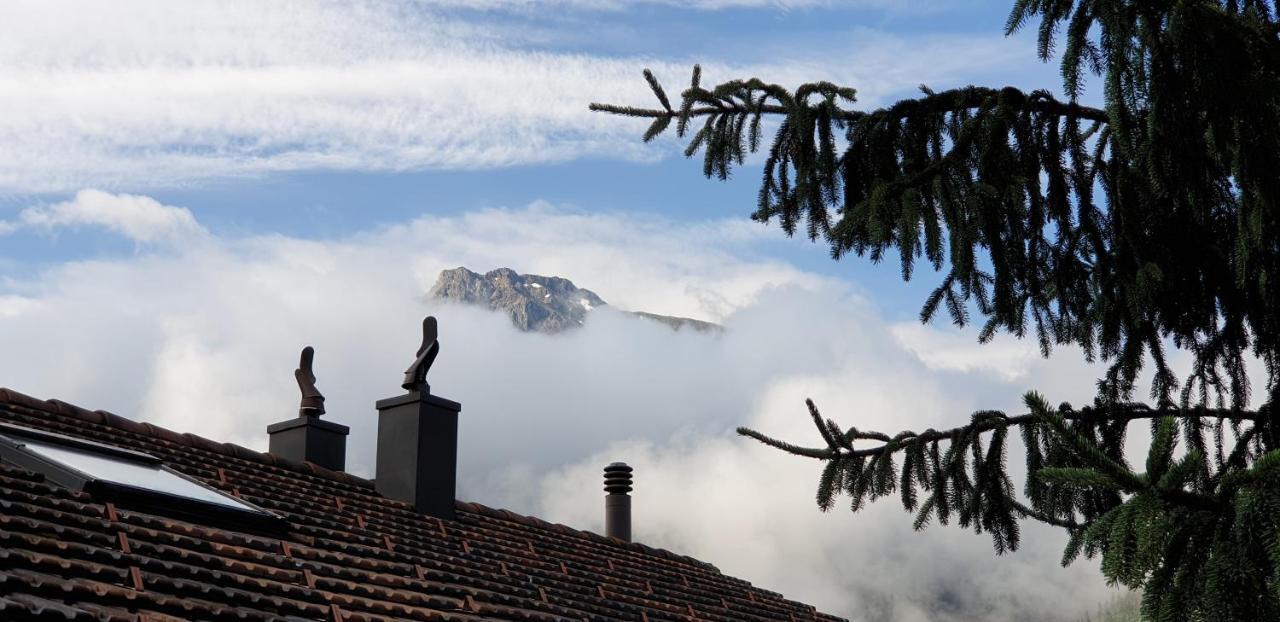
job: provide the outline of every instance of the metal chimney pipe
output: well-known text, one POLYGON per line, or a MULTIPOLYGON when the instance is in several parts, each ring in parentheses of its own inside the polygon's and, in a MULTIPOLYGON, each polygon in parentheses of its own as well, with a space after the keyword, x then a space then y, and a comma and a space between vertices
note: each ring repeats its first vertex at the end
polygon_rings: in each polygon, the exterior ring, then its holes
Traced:
POLYGON ((631 541, 631 498, 628 493, 632 490, 632 468, 623 462, 616 462, 604 467, 604 489, 607 493, 605 501, 605 528, 607 536, 629 542, 631 541))

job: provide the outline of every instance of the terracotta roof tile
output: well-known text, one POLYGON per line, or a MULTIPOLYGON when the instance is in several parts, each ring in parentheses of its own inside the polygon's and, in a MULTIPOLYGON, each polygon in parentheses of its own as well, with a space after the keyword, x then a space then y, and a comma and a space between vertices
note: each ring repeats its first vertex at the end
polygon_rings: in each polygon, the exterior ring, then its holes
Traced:
POLYGON ((290 526, 282 537, 224 529, 104 503, 90 495, 45 482, 43 476, 0 462, 0 620, 171 622, 178 620, 268 620, 353 622, 515 620, 549 622, 589 620, 830 621, 839 619, 722 573, 708 563, 637 543, 629 543, 475 503, 458 502, 456 520, 446 521, 416 514, 408 504, 379 497, 370 480, 135 421, 104 411, 90 411, 58 400, 43 401, 0 387, 0 421, 153 453, 175 470, 283 516, 290 526))

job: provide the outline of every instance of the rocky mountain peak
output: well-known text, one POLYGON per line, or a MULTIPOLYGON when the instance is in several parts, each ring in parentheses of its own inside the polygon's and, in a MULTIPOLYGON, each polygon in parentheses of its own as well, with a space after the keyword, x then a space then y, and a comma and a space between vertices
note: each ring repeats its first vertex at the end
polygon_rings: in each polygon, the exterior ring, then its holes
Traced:
MULTIPOLYGON (((557 333, 582 326, 593 309, 609 305, 591 290, 577 287, 572 281, 561 277, 521 274, 509 268, 500 268, 481 274, 463 267, 442 271, 429 294, 433 298, 451 300, 505 312, 518 329, 528 332, 557 333)), ((640 318, 663 323, 675 329, 689 327, 699 331, 722 330, 719 325, 697 320, 639 312, 625 312, 640 318)))
POLYGON ((448 299, 504 311, 510 316, 514 325, 521 330, 554 333, 582 325, 589 310, 607 304, 590 290, 578 288, 568 279, 535 275, 522 275, 509 268, 498 268, 482 275, 463 267, 442 271, 430 294, 434 298, 448 299))

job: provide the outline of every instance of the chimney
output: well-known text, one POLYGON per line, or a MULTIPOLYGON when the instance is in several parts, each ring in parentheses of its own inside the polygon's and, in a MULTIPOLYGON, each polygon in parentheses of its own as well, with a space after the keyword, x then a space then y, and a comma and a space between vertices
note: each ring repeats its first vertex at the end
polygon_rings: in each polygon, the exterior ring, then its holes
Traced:
POLYGON ((454 519, 455 506, 458 415, 461 404, 432 395, 425 377, 439 350, 436 318, 427 316, 423 324, 423 339, 415 361, 406 372, 402 385, 406 394, 381 400, 375 404, 379 413, 375 485, 379 494, 411 503, 418 512, 443 519, 454 519))
POLYGON ((629 542, 631 541, 631 498, 628 494, 632 489, 632 468, 623 462, 616 462, 604 467, 604 489, 607 493, 605 500, 605 530, 607 536, 629 542))
POLYGON ((312 369, 314 350, 310 345, 302 349, 299 366, 294 374, 302 394, 298 417, 273 424, 268 427, 270 453, 296 461, 308 461, 334 471, 342 471, 345 467, 345 443, 349 427, 319 419, 324 412, 324 397, 315 387, 316 378, 312 369))

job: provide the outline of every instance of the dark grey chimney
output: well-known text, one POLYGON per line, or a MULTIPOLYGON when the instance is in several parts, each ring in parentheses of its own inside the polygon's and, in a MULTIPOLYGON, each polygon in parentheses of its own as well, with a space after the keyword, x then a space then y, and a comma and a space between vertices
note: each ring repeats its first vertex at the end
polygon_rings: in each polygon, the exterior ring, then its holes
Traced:
POLYGON ((269 436, 269 452, 296 461, 308 461, 335 471, 342 471, 345 467, 345 443, 349 427, 319 419, 324 412, 324 397, 315 387, 315 378, 312 368, 314 349, 308 345, 302 350, 299 368, 295 370, 295 376, 302 394, 298 417, 273 424, 267 428, 269 436))
POLYGON ((605 501, 605 530, 607 536, 626 541, 631 541, 631 498, 628 493, 632 490, 632 468, 623 462, 616 462, 604 467, 604 489, 607 493, 605 501))
POLYGON ((431 395, 426 375, 439 350, 436 318, 427 316, 423 324, 423 340, 415 361, 406 372, 402 385, 407 394, 378 401, 375 406, 379 412, 375 484, 379 494, 411 503, 418 512, 443 519, 453 519, 455 510, 458 416, 461 407, 459 403, 431 395))

